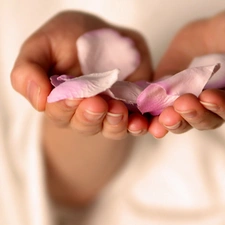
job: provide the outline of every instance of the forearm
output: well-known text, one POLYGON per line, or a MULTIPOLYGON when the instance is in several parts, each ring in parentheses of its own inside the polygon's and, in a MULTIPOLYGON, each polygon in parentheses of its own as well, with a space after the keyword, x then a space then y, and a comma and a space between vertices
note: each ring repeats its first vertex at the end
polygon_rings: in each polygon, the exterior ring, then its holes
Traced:
POLYGON ((93 136, 85 136, 69 128, 61 129, 45 117, 43 127, 43 140, 46 159, 47 171, 47 182, 50 193, 54 200, 68 205, 75 204, 79 205, 87 203, 94 198, 99 191, 118 170, 123 164, 130 152, 129 147, 132 141, 132 137, 130 136, 121 140, 112 140, 104 138, 101 133, 93 136))

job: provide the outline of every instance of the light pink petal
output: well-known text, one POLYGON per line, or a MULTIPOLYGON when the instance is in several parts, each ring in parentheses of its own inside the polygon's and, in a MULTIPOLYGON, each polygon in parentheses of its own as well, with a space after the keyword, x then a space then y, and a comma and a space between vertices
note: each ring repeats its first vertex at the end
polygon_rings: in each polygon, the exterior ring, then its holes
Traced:
MULTIPOLYGON (((68 79, 53 89, 48 97, 47 101, 50 103, 65 99, 69 99, 82 98, 94 96, 98 94, 103 92, 109 88, 116 82, 118 78, 119 70, 115 69, 114 70, 105 72, 103 73, 98 73, 87 75, 82 76, 71 79, 68 79)), ((63 77, 63 79, 65 78, 67 77, 63 77)))
POLYGON ((213 64, 215 65, 197 67, 193 68, 189 68, 178 73, 172 76, 168 79, 161 80, 161 81, 157 83, 164 87, 167 91, 168 94, 177 95, 181 95, 187 93, 191 93, 197 96, 201 93, 206 84, 212 76, 213 75, 220 69, 220 64, 213 64))
POLYGON ((137 105, 139 110, 143 113, 149 112, 153 115, 159 115, 162 111, 165 108, 172 105, 175 100, 181 95, 187 93, 191 93, 197 96, 201 93, 204 87, 212 75, 219 69, 219 65, 218 65, 204 67, 190 68, 183 71, 175 75, 163 80, 161 80, 158 82, 152 83, 138 96, 137 101, 137 105))
POLYGON ((215 73, 207 83, 204 89, 215 88, 224 88, 225 86, 225 54, 208 54, 210 55, 206 55, 198 57, 197 57, 193 60, 189 66, 191 69, 191 67, 206 66, 213 65, 219 63, 220 63, 221 68, 215 73))
POLYGON ((78 38, 77 43, 78 57, 83 74, 99 73, 111 70, 116 68, 120 70, 119 80, 123 80, 129 75, 136 70, 140 62, 140 56, 133 42, 130 38, 123 36, 116 31, 112 29, 99 29, 84 34, 78 38))

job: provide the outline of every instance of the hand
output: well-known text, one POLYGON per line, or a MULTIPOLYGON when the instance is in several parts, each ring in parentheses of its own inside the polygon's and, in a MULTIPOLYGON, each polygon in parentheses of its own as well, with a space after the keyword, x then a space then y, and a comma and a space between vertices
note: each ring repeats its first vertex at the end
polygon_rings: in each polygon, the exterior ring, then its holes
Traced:
MULTIPOLYGON (((166 108, 161 114, 153 119, 148 131, 158 138, 163 137, 169 131, 176 133, 182 133, 187 131, 192 128, 203 130, 213 129, 220 126, 224 122, 225 116, 225 90, 204 90, 198 98, 190 94, 187 94, 180 97, 174 102, 173 106, 166 108)), ((224 41, 225 35, 224 31, 225 27, 225 11, 212 18, 194 22, 184 27, 176 36, 159 64, 155 74, 155 80, 165 75, 174 74, 186 68, 194 57, 206 54, 215 53, 225 53, 225 46, 224 41)))
POLYGON ((56 74, 68 74, 76 76, 80 75, 81 73, 77 56, 77 51, 75 43, 79 36, 88 31, 105 27, 110 27, 115 29, 134 40, 142 58, 139 68, 129 78, 130 81, 145 79, 146 80, 150 79, 151 71, 151 66, 147 47, 142 37, 135 32, 127 29, 116 27, 92 15, 72 11, 61 13, 53 18, 30 37, 23 45, 12 72, 11 77, 13 87, 20 93, 27 98, 36 109, 40 111, 44 110, 48 118, 52 120, 57 126, 70 127, 86 135, 93 135, 101 131, 105 137, 113 139, 123 139, 127 134, 127 129, 131 134, 138 135, 146 133, 148 125, 147 119, 140 114, 135 113, 128 116, 128 110, 122 102, 114 100, 107 102, 99 96, 87 99, 79 100, 67 100, 49 104, 46 100, 52 88, 49 81, 49 76, 56 74))

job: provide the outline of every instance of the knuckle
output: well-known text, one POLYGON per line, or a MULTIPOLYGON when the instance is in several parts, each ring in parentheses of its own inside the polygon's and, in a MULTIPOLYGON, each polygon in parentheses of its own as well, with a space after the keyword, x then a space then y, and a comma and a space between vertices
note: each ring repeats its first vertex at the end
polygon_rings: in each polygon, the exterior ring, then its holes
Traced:
POLYGON ((53 111, 47 110, 45 113, 48 118, 53 121, 58 120, 58 117, 54 114, 56 113, 51 112, 53 111))
POLYGON ((178 128, 174 130, 170 130, 171 132, 177 134, 181 134, 186 132, 192 128, 190 124, 185 121, 182 121, 182 122, 179 128, 178 128))
POLYGON ((46 112, 46 115, 49 120, 53 122, 58 126, 62 127, 68 124, 68 121, 63 117, 61 117, 52 112, 46 112))
POLYGON ((20 89, 21 77, 20 78, 21 73, 20 66, 15 66, 11 72, 10 76, 12 87, 17 91, 19 91, 21 88, 20 89))
POLYGON ((210 130, 215 129, 221 126, 223 124, 221 123, 217 123, 213 124, 207 123, 202 123, 201 125, 197 127, 197 129, 202 131, 205 130, 210 130))
POLYGON ((121 140, 126 138, 128 134, 127 130, 124 130, 118 133, 119 132, 109 132, 103 131, 102 134, 104 137, 109 139, 116 140, 121 140))
POLYGON ((216 118, 216 119, 213 120, 209 119, 201 119, 197 121, 196 122, 191 124, 193 127, 199 130, 207 130, 214 129, 218 127, 222 124, 221 119, 216 118))
POLYGON ((85 125, 81 123, 73 121, 72 123, 71 121, 69 125, 71 129, 77 131, 79 134, 84 135, 90 136, 98 134, 98 133, 101 132, 101 128, 102 129, 101 125, 95 126, 91 126, 85 125))

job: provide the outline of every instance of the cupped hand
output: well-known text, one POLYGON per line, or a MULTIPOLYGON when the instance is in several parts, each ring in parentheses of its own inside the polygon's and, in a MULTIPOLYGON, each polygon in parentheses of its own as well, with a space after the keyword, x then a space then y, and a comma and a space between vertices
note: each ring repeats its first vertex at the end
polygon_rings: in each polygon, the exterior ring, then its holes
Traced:
POLYGON ((67 11, 59 14, 54 17, 45 24, 26 40, 21 49, 11 74, 11 81, 14 89, 28 99, 35 109, 40 111, 44 111, 47 116, 56 126, 69 127, 76 130, 85 135, 94 135, 101 131, 105 137, 115 139, 122 139, 127 135, 128 131, 134 135, 140 135, 147 132, 148 125, 148 121, 145 117, 138 113, 129 114, 126 106, 122 102, 114 100, 108 101, 99 96, 83 99, 69 99, 60 101, 53 103, 47 103, 46 99, 52 89, 49 79, 50 75, 61 74, 67 74, 75 76, 82 75, 77 55, 76 41, 83 33, 100 28, 112 28, 118 31, 123 35, 133 39, 141 57, 141 61, 139 66, 136 71, 129 76, 128 80, 132 81, 141 80, 147 80, 151 79, 151 66, 149 52, 146 44, 144 40, 137 32, 130 30, 114 26, 93 15, 74 11, 67 11))
MULTIPOLYGON (((171 107, 166 108, 161 114, 153 119, 149 127, 149 132, 155 137, 160 138, 166 135, 168 131, 175 133, 182 133, 187 131, 192 128, 195 128, 199 130, 207 130, 216 128, 223 124, 225 117, 225 90, 204 90, 198 98, 190 94, 186 94, 178 98, 171 107)), ((225 27, 225 13, 223 12, 213 17, 208 19, 196 21, 191 23, 186 26, 177 34, 163 57, 156 70, 155 79, 157 79, 165 75, 169 75, 174 74, 182 70, 186 69, 193 58, 199 56, 212 53, 225 53, 225 46, 224 41, 225 35, 224 31, 225 27)))

